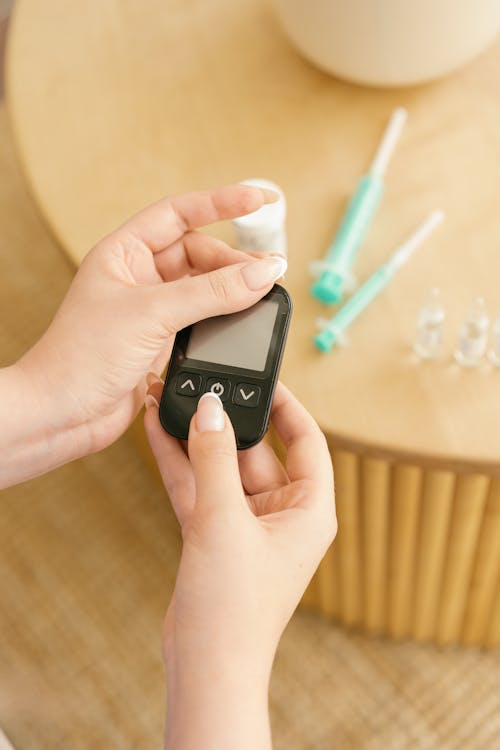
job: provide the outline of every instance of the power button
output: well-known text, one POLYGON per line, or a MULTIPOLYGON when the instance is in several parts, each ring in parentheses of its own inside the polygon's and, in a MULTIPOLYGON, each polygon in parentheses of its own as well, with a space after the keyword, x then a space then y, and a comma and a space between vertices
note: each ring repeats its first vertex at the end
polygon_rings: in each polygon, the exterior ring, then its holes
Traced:
POLYGON ((211 392, 218 396, 224 402, 228 400, 230 391, 230 383, 227 379, 209 378, 206 385, 205 392, 211 392))

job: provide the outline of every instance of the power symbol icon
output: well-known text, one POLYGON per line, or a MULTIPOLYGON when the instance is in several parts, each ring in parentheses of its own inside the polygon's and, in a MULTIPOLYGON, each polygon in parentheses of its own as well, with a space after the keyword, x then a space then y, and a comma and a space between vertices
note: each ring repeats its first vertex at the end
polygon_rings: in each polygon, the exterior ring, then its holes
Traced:
POLYGON ((210 391, 216 395, 220 397, 224 394, 224 387, 221 382, 216 382, 211 386, 210 391))

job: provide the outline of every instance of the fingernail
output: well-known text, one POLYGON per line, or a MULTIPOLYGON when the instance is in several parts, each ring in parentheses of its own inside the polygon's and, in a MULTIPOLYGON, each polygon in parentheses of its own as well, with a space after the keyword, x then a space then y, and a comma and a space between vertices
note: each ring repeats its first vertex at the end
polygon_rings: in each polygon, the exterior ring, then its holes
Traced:
POLYGON ((151 394, 147 393, 149 394, 146 394, 144 402, 146 411, 147 410, 153 406, 157 408, 159 408, 159 404, 155 397, 151 394))
POLYGON ((152 372, 148 372, 147 376, 146 377, 146 382, 149 388, 150 387, 158 382, 163 385, 163 381, 156 374, 152 372))
POLYGON ((196 425, 199 432, 219 431, 223 431, 225 426, 223 405, 220 399, 216 394, 210 392, 202 395, 198 403, 196 418, 196 425))
POLYGON ((267 204, 277 202, 280 198, 279 193, 274 190, 266 188, 260 188, 261 191, 264 197, 264 202, 267 204))
POLYGON ((277 256, 273 256, 245 265, 241 271, 245 284, 252 291, 258 290, 272 283, 284 275, 287 269, 287 262, 285 258, 277 256))

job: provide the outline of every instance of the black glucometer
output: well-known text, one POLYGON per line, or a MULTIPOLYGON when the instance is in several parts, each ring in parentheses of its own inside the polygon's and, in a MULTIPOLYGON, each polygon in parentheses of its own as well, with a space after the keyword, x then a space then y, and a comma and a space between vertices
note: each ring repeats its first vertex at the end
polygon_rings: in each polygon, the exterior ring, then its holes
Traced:
POLYGON ((196 410, 199 397, 207 391, 219 396, 232 423, 239 449, 249 448, 260 441, 267 430, 274 391, 278 376, 292 311, 291 299, 283 287, 275 284, 270 292, 250 308, 236 313, 205 319, 180 331, 176 336, 164 386, 159 411, 161 424, 168 433, 178 438, 187 439, 191 419, 196 410))

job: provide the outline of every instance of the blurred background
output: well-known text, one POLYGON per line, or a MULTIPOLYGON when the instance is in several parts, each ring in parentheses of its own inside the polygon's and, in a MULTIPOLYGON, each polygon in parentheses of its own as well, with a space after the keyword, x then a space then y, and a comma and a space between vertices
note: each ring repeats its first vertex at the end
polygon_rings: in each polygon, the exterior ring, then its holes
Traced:
MULTIPOLYGON (((495 2, 294 1, 269 3, 256 0, 114 2, 95 0, 71 8, 61 0, 0 0, 0 353, 3 366, 12 363, 42 334, 59 304, 83 255, 101 236, 139 208, 165 194, 253 177, 275 180, 287 196, 288 285, 296 304, 282 376, 317 418, 331 445, 336 473, 339 534, 281 641, 272 679, 270 701, 276 750, 500 749, 500 371, 484 360, 466 374, 453 359, 458 331, 472 298, 483 295, 493 318, 500 313, 498 290, 500 219, 497 190, 499 165, 500 10, 495 2), (365 173, 393 109, 406 107, 409 118, 390 165, 383 199, 357 260, 356 273, 364 281, 432 209, 445 210, 445 223, 352 329, 348 348, 322 355, 311 345, 317 317, 333 314, 310 296, 309 264, 323 257, 360 175, 365 173), (412 352, 418 313, 429 286, 440 286, 447 311, 441 358, 423 364, 412 352)), ((162 741, 165 702, 159 637, 181 550, 177 525, 146 449, 139 424, 111 448, 2 493, 0 519, 0 726, 16 750, 154 748, 162 741)), ((214 232, 234 242, 232 228, 219 225, 214 232)))

